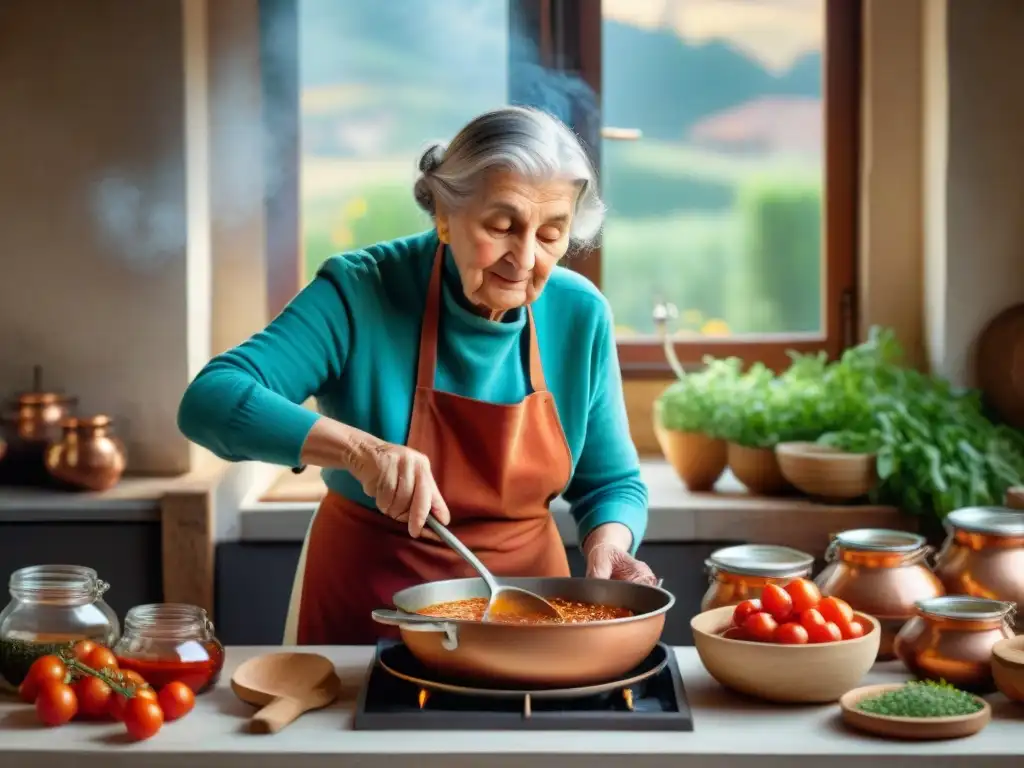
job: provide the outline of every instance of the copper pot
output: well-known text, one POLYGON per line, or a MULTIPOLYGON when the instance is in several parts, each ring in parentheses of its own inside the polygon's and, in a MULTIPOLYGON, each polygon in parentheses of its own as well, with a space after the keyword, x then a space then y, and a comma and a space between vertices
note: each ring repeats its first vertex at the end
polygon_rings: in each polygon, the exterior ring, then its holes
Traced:
POLYGON ((936 558, 935 572, 944 583, 947 593, 968 595, 982 598, 1008 601, 1020 605, 1024 604, 1024 512, 1002 507, 972 507, 956 510, 948 515, 944 523, 948 534, 943 546, 936 558))
POLYGON ((747 599, 759 598, 764 587, 770 583, 782 586, 796 578, 807 577, 812 571, 814 559, 812 555, 788 547, 769 545, 740 545, 716 550, 705 563, 710 582, 701 602, 701 611, 737 604, 747 599))
POLYGON ((13 410, 4 415, 4 420, 9 427, 9 437, 15 441, 44 444, 60 437, 60 423, 70 416, 76 403, 75 399, 55 392, 48 392, 43 390, 41 366, 35 366, 32 391, 22 393, 10 404, 13 410))
POLYGON ((115 486, 124 472, 126 461, 125 450, 121 441, 109 432, 113 421, 103 414, 88 418, 71 418, 62 423, 63 437, 48 446, 45 456, 45 467, 52 477, 72 487, 94 491, 103 491, 115 486))
POLYGON ((933 598, 919 602, 916 607, 917 615, 905 624, 898 634, 894 644, 896 654, 911 672, 921 679, 944 680, 955 686, 978 693, 995 691, 991 667, 992 651, 997 642, 1014 636, 1012 625, 1015 606, 1008 602, 959 595, 933 598))
POLYGON ((878 660, 885 660, 894 658, 893 642, 897 633, 906 621, 915 615, 915 605, 918 601, 943 595, 945 591, 941 583, 925 562, 932 551, 922 536, 908 532, 882 529, 858 529, 837 534, 826 552, 827 565, 815 580, 823 594, 842 598, 857 611, 872 615, 880 621, 882 633, 878 660))

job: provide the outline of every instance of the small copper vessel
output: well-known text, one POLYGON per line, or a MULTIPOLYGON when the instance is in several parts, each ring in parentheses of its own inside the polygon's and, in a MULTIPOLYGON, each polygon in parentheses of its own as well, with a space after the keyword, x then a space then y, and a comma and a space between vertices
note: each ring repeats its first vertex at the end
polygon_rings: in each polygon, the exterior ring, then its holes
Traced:
POLYGON ((32 391, 22 393, 10 404, 13 410, 4 415, 4 420, 8 427, 9 437, 12 442, 18 441, 44 444, 59 437, 61 422, 70 416, 76 404, 76 399, 54 392, 43 391, 42 368, 36 365, 34 371, 32 391))
POLYGON ((103 491, 115 486, 123 474, 126 464, 125 450, 121 441, 111 433, 112 420, 103 414, 87 418, 71 418, 62 422, 63 436, 49 445, 45 454, 45 467, 53 478, 71 487, 84 490, 103 491))
POLYGON ((747 599, 759 598, 764 587, 769 584, 784 585, 794 579, 809 576, 813 567, 814 559, 812 555, 788 547, 769 545, 740 545, 716 550, 705 562, 710 584, 702 599, 701 610, 705 611, 729 605, 735 605, 747 599))
POLYGON ((933 551, 923 536, 908 532, 883 529, 858 529, 837 534, 826 552, 827 565, 815 580, 823 594, 842 598, 855 610, 874 616, 881 624, 881 638, 878 660, 894 659, 893 641, 904 623, 915 615, 915 605, 918 601, 943 595, 945 591, 941 582, 929 568, 927 558, 933 551))
POLYGON ((949 514, 944 522, 948 535, 936 559, 935 570, 949 594, 961 594, 988 599, 1009 601, 1018 605, 1024 604, 1024 511, 1018 511, 1005 507, 972 507, 956 510, 949 514))
POLYGON ((914 675, 923 679, 944 680, 957 687, 977 693, 987 693, 995 690, 991 666, 993 646, 1005 639, 1014 637, 1013 625, 1015 606, 1010 602, 959 595, 939 597, 921 601, 916 606, 917 615, 905 624, 898 634, 894 644, 896 655, 914 675))

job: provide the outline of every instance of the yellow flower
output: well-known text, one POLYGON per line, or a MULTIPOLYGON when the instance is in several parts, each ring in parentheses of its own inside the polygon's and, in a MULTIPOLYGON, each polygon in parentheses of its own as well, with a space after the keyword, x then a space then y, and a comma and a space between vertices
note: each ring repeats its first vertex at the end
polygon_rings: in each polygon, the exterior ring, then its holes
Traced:
POLYGON ((346 205, 344 211, 345 217, 350 220, 360 218, 366 215, 367 209, 367 204, 365 199, 361 197, 357 197, 350 200, 346 205))
POLYGON ((635 336, 636 334, 635 330, 629 326, 621 325, 615 325, 615 336, 635 336))
POLYGON ((724 320, 718 319, 710 319, 701 326, 700 333, 706 336, 716 336, 721 337, 730 335, 730 329, 728 325, 724 320))
POLYGON ((352 233, 348 226, 343 222, 333 228, 331 235, 332 245, 338 248, 345 248, 349 247, 353 244, 354 240, 352 233))

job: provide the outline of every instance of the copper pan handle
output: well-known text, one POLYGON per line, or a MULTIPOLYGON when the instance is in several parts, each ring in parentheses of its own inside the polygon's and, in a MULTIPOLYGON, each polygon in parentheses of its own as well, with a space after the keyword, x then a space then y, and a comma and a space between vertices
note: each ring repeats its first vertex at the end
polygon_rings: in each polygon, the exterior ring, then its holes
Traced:
POLYGON ((406 631, 433 632, 442 632, 446 636, 441 645, 447 650, 455 650, 458 646, 458 633, 456 625, 449 622, 439 621, 433 617, 423 616, 402 611, 396 611, 384 609, 375 609, 371 615, 374 621, 389 626, 394 626, 406 631))

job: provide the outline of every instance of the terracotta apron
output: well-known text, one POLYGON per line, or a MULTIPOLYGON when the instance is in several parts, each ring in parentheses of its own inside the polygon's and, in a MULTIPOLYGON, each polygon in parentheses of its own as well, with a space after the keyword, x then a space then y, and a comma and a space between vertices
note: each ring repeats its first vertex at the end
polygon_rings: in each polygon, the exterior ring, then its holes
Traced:
MULTIPOLYGON (((434 389, 444 253, 442 245, 435 254, 422 325, 416 386, 407 445, 429 457, 434 477, 451 513, 450 530, 463 540, 497 576, 568 576, 570 572, 563 543, 549 509, 550 501, 565 489, 571 475, 572 461, 552 396, 546 389, 532 312, 526 307, 531 391, 518 405, 491 404, 434 389)), ((397 629, 376 624, 369 615, 374 608, 390 607, 396 591, 425 582, 476 575, 459 556, 440 542, 411 538, 405 525, 330 491, 321 503, 308 532, 295 582, 285 644, 369 644, 386 637, 398 637, 397 629)))

